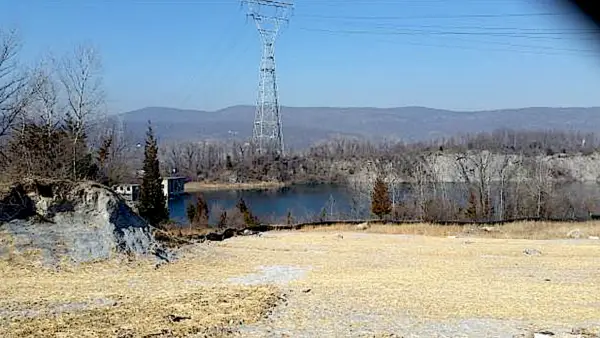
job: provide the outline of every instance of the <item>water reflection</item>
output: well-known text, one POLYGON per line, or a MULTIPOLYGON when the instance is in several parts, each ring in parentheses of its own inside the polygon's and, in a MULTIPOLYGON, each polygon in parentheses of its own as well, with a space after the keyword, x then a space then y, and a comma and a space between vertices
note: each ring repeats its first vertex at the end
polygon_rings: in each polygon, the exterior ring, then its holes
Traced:
MULTIPOLYGON (((202 193, 209 206, 211 222, 217 222, 220 211, 234 208, 239 199, 243 198, 251 210, 262 222, 285 222, 289 212, 295 221, 315 220, 326 214, 329 219, 356 217, 369 217, 369 205, 361 205, 359 209, 353 200, 355 196, 347 186, 322 184, 320 185, 297 185, 275 189, 207 191, 202 193)), ((565 196, 574 201, 582 201, 573 204, 573 217, 586 217, 590 208, 596 213, 600 213, 600 185, 593 183, 581 183, 577 182, 555 188, 555 195, 560 196, 565 196)), ((448 183, 437 186, 446 198, 450 199, 461 207, 465 207, 469 195, 467 185, 459 183, 448 183)), ((195 194, 181 196, 169 202, 169 210, 172 219, 183 224, 187 223, 186 216, 186 204, 195 200, 195 194)), ((417 189, 408 184, 397 187, 396 191, 399 201, 409 199, 411 195, 417 194, 417 189)), ((496 187, 492 187, 492 198, 495 208, 498 203, 496 187)), ((531 198, 531 196, 521 196, 520 199, 531 198)))

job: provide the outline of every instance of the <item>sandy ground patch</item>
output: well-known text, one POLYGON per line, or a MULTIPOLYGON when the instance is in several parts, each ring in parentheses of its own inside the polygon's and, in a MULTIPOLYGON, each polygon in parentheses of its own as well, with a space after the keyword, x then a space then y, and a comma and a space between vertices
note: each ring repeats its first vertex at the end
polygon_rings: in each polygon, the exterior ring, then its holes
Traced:
POLYGON ((269 319, 243 328, 244 336, 281 337, 317 337, 373 336, 391 334, 407 337, 511 337, 536 331, 550 330, 559 336, 576 337, 568 332, 583 328, 591 331, 600 325, 600 294, 596 291, 600 278, 599 268, 600 242, 587 240, 534 241, 530 240, 439 238, 405 235, 323 232, 272 233, 262 238, 237 238, 224 244, 233 251, 245 252, 248 258, 271 264, 284 264, 313 267, 304 278, 290 283, 288 305, 279 307, 269 319), (541 251, 539 257, 523 254, 528 247, 541 251))

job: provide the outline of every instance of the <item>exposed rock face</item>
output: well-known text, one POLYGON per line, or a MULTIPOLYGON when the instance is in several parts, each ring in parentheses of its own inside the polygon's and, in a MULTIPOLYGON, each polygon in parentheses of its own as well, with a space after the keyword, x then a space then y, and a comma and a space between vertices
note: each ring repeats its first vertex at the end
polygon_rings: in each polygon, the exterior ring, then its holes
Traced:
POLYGON ((15 213, 15 206, 11 208, 0 208, 0 220, 6 222, 0 225, 0 234, 12 248, 4 248, 0 253, 14 250, 18 252, 29 251, 37 251, 45 263, 53 264, 66 259, 72 262, 85 262, 107 259, 117 254, 148 255, 158 254, 161 250, 157 245, 151 233, 149 225, 138 215, 113 191, 101 185, 93 183, 80 183, 56 182, 48 183, 31 182, 15 187, 11 193, 23 199, 23 209, 15 213), (1 212, 9 209, 13 212, 1 212))
MULTIPOLYGON (((423 166, 435 181, 449 183, 466 181, 461 166, 461 162, 470 180, 475 180, 479 179, 478 175, 477 164, 485 164, 486 173, 491 181, 497 182, 503 178, 510 181, 525 180, 532 174, 527 173, 523 162, 540 163, 548 170, 544 173, 548 179, 560 181, 561 180, 583 182, 600 182, 600 154, 596 153, 591 155, 573 154, 569 155, 559 154, 548 156, 529 157, 529 158, 512 155, 496 154, 485 152, 470 152, 466 154, 434 153, 424 157, 423 166)), ((350 183, 364 183, 373 181, 378 172, 374 163, 353 163, 343 162, 331 169, 336 170, 344 173, 350 183), (354 167, 351 174, 349 169, 344 170, 344 168, 354 167)), ((394 170, 399 164, 387 163, 378 163, 383 169, 386 182, 391 183, 413 182, 411 178, 394 170)))

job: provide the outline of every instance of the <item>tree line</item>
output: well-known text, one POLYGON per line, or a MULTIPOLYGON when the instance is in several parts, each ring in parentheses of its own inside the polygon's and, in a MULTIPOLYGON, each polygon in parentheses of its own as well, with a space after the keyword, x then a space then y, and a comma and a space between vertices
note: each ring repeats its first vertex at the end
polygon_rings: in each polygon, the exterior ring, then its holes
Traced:
MULTIPOLYGON (((375 179, 379 177, 387 186, 392 205, 390 213, 396 218, 431 220, 452 219, 492 220, 523 217, 558 218, 583 218, 583 211, 594 209, 594 203, 585 196, 566 192, 564 182, 574 179, 561 168, 548 161, 549 157, 592 154, 598 151, 600 140, 592 133, 553 130, 539 131, 520 131, 501 129, 487 133, 459 135, 430 141, 409 143, 398 141, 373 142, 358 138, 336 138, 284 155, 258 153, 250 143, 208 141, 159 144, 150 129, 145 148, 131 139, 124 126, 107 117, 101 57, 92 45, 77 45, 70 53, 57 57, 48 57, 31 67, 22 64, 19 59, 20 41, 16 32, 0 30, 0 168, 2 181, 13 181, 26 177, 77 180, 93 180, 109 186, 138 179, 140 169, 153 177, 141 182, 147 192, 156 190, 158 178, 174 174, 186 176, 189 180, 234 183, 275 181, 286 183, 336 183, 348 185, 352 190, 353 216, 365 213, 371 204, 375 179), (461 182, 460 186, 450 187, 442 171, 444 159, 454 162, 454 179, 461 182), (154 160, 148 164, 149 150, 154 160)), ((156 205, 160 204, 158 198, 149 193, 143 196, 156 205)), ((166 217, 162 211, 157 211, 160 221, 166 217)))
POLYGON ((20 62, 19 55, 21 45, 17 32, 0 30, 0 166, 3 181, 17 180, 24 177, 78 180, 90 179, 109 184, 109 178, 118 176, 115 169, 118 162, 125 163, 124 143, 115 126, 110 124, 106 116, 105 92, 103 87, 102 64, 98 51, 91 45, 78 45, 63 56, 48 56, 33 66, 24 65, 20 62))
POLYGON ((209 141, 166 143, 161 146, 161 157, 163 161, 163 172, 168 173, 175 171, 193 180, 223 182, 261 182, 268 181, 291 182, 339 182, 363 168, 366 162, 391 163, 403 168, 407 176, 423 158, 435 154, 443 154, 451 156, 484 151, 499 155, 513 155, 525 158, 579 154, 584 156, 593 154, 600 148, 600 144, 595 134, 575 131, 545 130, 546 131, 501 129, 491 132, 461 135, 424 142, 407 143, 399 141, 375 142, 357 138, 338 138, 322 142, 305 149, 289 153, 285 156, 257 154, 249 143, 209 141))
MULTIPOLYGON (((105 94, 103 86, 102 65, 100 55, 92 45, 77 45, 71 52, 59 57, 49 56, 31 68, 20 63, 19 54, 21 45, 17 32, 0 30, 0 169, 2 173, 0 179, 4 182, 13 182, 25 179, 46 179, 75 181, 90 180, 109 185, 116 183, 129 176, 128 152, 130 147, 116 125, 110 124, 106 118, 105 94)), ((151 127, 149 127, 144 153, 141 198, 138 209, 140 214, 153 225, 159 226, 168 220, 168 212, 161 185, 162 181, 159 167, 158 146, 151 127)))

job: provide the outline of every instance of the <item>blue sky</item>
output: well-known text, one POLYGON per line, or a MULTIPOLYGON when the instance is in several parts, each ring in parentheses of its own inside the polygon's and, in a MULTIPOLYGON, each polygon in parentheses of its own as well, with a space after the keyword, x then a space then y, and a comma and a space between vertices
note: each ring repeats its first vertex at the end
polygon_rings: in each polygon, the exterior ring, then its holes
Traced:
MULTIPOLYGON (((468 110, 534 106, 600 106, 600 41, 572 10, 554 5, 552 1, 500 0, 344 0, 298 0, 295 5, 294 15, 278 40, 276 57, 281 104, 291 106, 361 106, 384 107, 415 105, 447 109, 468 110)), ((60 55, 79 43, 92 43, 100 49, 104 65, 104 77, 110 112, 119 112, 150 106, 164 106, 213 110, 236 104, 254 104, 256 96, 260 47, 256 29, 237 0, 139 0, 1 0, 0 5, 0 28, 18 28, 23 40, 23 59, 32 62, 47 53, 60 55)))

